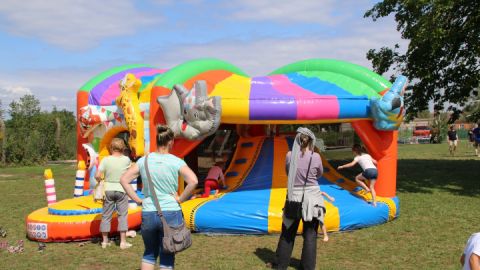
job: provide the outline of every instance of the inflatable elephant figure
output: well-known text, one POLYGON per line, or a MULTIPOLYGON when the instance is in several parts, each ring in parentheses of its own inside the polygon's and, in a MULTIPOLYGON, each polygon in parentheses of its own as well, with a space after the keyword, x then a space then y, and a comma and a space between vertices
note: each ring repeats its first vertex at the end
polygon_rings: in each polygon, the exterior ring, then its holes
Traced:
POLYGON ((162 108, 167 125, 172 129, 176 136, 180 136, 192 140, 201 139, 214 133, 220 124, 221 110, 221 97, 217 96, 212 97, 208 97, 207 92, 206 81, 196 81, 193 88, 189 91, 182 85, 175 85, 170 95, 166 97, 158 97, 157 101, 162 108))
POLYGON ((404 104, 403 97, 408 81, 405 76, 398 76, 395 81, 389 90, 379 99, 372 99, 370 102, 370 108, 372 115, 374 119, 374 125, 376 129, 381 130, 397 130, 402 122, 405 114, 404 104))

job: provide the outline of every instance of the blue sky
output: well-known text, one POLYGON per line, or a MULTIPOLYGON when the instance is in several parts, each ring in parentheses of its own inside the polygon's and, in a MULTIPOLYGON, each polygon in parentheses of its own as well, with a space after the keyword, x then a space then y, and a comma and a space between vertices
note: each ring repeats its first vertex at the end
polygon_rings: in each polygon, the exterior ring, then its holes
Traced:
POLYGON ((192 59, 208 57, 218 58, 232 63, 251 75, 263 75, 279 67, 297 61, 310 58, 331 58, 345 60, 371 68, 365 57, 367 50, 400 43, 404 50, 408 43, 401 39, 392 18, 382 19, 376 22, 363 18, 363 13, 377 1, 361 0, 347 0, 343 1, 319 0, 292 1, 288 0, 239 0, 223 1, 191 0, 184 1, 156 0, 135 1, 131 0, 104 0, 100 1, 72 0, 29 0, 25 1, 9 0, 0 0, 0 99, 5 109, 12 100, 27 94, 34 94, 41 102, 42 109, 49 110, 54 106, 75 111, 75 96, 79 87, 102 71, 125 64, 140 63, 150 64, 159 68, 170 68, 192 59))

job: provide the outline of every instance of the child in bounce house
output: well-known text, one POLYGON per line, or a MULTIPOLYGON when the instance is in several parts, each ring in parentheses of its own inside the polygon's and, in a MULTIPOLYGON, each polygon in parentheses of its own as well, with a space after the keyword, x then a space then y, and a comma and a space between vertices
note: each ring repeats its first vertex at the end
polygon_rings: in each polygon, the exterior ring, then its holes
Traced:
POLYGON ((358 144, 354 144, 352 148, 355 157, 353 161, 347 164, 338 167, 338 170, 351 167, 358 163, 362 167, 363 172, 359 174, 355 177, 355 181, 363 188, 368 192, 371 192, 372 196, 372 203, 376 208, 376 198, 375 185, 378 175, 378 171, 376 166, 378 162, 370 156, 364 149, 363 147, 358 144), (369 182, 369 188, 366 184, 367 179, 369 182))
MULTIPOLYGON (((326 225, 325 226, 324 222, 323 220, 320 224, 322 230, 323 236, 323 240, 324 242, 328 242, 329 241, 329 237, 328 237, 326 225)), ((326 192, 320 191, 321 195, 326 197, 330 202, 334 202, 335 201, 334 197, 332 197, 328 194, 326 192)), ((323 208, 324 214, 325 216, 326 212, 326 209, 322 199, 323 206, 322 204, 321 207, 323 208)))
POLYGON ((120 248, 125 249, 131 247, 132 245, 126 241, 126 233, 128 229, 127 217, 128 211, 128 198, 120 182, 120 178, 125 171, 130 167, 131 163, 130 159, 123 154, 126 147, 124 141, 119 138, 114 138, 110 145, 110 156, 103 158, 98 168, 95 178, 99 181, 102 179, 102 173, 105 177, 105 198, 103 203, 102 216, 102 220, 100 226, 100 230, 102 234, 102 248, 105 248, 109 246, 108 235, 110 231, 113 212, 116 209, 118 213, 118 230, 120 233, 120 248))
POLYGON ((225 177, 223 173, 223 168, 225 164, 223 161, 219 161, 214 164, 209 170, 204 184, 204 192, 201 194, 194 195, 193 194, 192 199, 199 197, 204 198, 206 198, 210 196, 211 190, 215 190, 215 194, 213 195, 217 196, 219 192, 220 188, 220 184, 221 184, 221 188, 226 189, 227 187, 225 181, 225 177))
MULTIPOLYGON (((327 229, 325 225, 323 220, 321 220, 320 225, 323 235, 323 241, 328 243, 329 239, 327 232, 327 229)), ((323 191, 320 191, 321 196, 326 197, 330 202, 334 202, 335 201, 334 197, 330 196, 330 195, 323 191)), ((323 216, 325 216, 326 212, 326 208, 324 202, 324 201, 322 198, 320 207, 323 208, 323 216)), ((314 152, 320 155, 321 155, 321 153, 320 149, 316 146, 314 146, 314 152)))

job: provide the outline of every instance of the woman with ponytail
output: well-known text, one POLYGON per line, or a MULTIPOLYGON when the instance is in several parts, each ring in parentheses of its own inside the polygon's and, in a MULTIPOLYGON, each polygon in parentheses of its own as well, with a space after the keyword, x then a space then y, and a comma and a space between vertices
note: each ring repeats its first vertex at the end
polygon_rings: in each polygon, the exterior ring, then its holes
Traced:
POLYGON ((174 140, 174 133, 170 128, 164 125, 159 125, 157 128, 157 150, 148 155, 148 166, 152 183, 154 187, 149 187, 149 181, 144 181, 143 192, 145 197, 142 201, 132 188, 130 184, 131 181, 141 175, 142 179, 148 179, 145 164, 145 157, 140 158, 121 178, 121 183, 128 195, 139 204, 142 204, 142 224, 141 228, 145 249, 141 266, 142 270, 154 269, 158 257, 160 257, 160 269, 174 269, 175 254, 162 252, 163 227, 162 222, 159 216, 153 199, 152 192, 155 192, 161 206, 162 213, 166 220, 169 226, 174 227, 181 225, 184 221, 183 215, 179 204, 187 200, 198 183, 198 179, 194 173, 183 160, 169 153, 173 146, 174 140), (177 195, 179 173, 187 184, 181 196, 177 195))
POLYGON ((286 205, 282 220, 282 231, 279 240, 276 252, 276 269, 287 269, 291 256, 298 227, 301 219, 303 222, 303 231, 302 235, 304 240, 302 250, 301 263, 303 269, 315 269, 317 248, 317 232, 320 222, 323 226, 325 212, 323 199, 318 180, 323 173, 323 169, 320 154, 313 152, 316 140, 315 135, 309 129, 300 127, 297 132, 291 151, 287 153, 286 160, 286 169, 288 177, 286 205), (300 205, 301 211, 300 217, 290 218, 291 214, 287 213, 287 202, 295 202, 300 205))

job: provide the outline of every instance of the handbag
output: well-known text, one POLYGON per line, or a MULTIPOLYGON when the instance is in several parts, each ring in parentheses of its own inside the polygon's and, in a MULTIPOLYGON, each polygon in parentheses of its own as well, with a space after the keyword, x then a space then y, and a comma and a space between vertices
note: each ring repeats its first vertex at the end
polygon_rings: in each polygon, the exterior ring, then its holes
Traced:
POLYGON ((105 199, 105 180, 103 179, 99 181, 98 181, 95 186, 93 192, 93 196, 94 202, 103 202, 105 199))
POLYGON ((306 188, 307 179, 311 164, 313 155, 313 151, 312 151, 304 183, 303 188, 302 200, 300 202, 296 201, 292 201, 288 200, 288 194, 287 192, 287 197, 285 203, 283 211, 284 216, 289 219, 295 219, 293 220, 301 219, 302 217, 302 205, 304 200, 305 186, 306 188))
POLYGON ((169 226, 162 212, 160 204, 157 196, 155 192, 153 183, 151 179, 150 173, 148 167, 148 155, 146 155, 144 164, 146 173, 150 192, 153 198, 160 218, 162 222, 164 233, 162 245, 163 247, 163 252, 173 254, 180 252, 188 248, 192 245, 191 232, 186 226, 184 218, 182 224, 176 227, 169 226))

